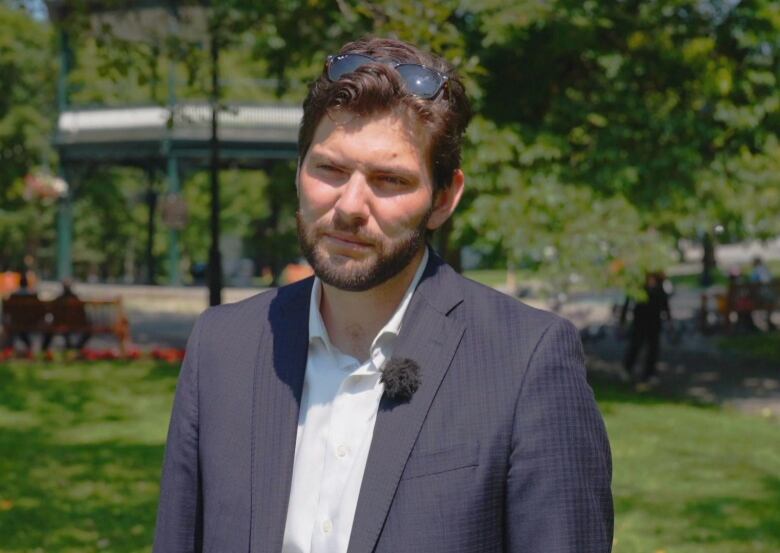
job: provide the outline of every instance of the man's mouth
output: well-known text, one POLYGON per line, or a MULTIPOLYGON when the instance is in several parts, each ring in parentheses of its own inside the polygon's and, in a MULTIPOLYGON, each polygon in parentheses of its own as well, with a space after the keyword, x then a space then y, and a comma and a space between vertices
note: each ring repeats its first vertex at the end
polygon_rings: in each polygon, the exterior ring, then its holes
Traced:
POLYGON ((341 247, 360 249, 369 248, 372 243, 361 239, 352 234, 335 231, 325 232, 323 236, 334 245, 341 247))

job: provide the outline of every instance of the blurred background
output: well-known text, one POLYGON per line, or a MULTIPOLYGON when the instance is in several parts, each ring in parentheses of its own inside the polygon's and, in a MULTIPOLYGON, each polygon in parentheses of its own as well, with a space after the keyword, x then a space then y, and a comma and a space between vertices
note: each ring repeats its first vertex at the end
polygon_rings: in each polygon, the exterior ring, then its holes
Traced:
POLYGON ((165 433, 182 349, 194 319, 207 305, 236 300, 309 275, 295 236, 297 129, 308 84, 343 43, 367 34, 401 38, 441 54, 458 67, 476 110, 463 155, 467 192, 454 218, 432 238, 434 247, 465 275, 574 321, 582 331, 591 382, 614 445, 615 552, 780 552, 780 275, 780 3, 768 0, 548 1, 536 0, 302 0, 198 2, 55 0, 0 1, 0 295, 4 296, 0 391, 0 552, 148 551, 151 545, 165 433))

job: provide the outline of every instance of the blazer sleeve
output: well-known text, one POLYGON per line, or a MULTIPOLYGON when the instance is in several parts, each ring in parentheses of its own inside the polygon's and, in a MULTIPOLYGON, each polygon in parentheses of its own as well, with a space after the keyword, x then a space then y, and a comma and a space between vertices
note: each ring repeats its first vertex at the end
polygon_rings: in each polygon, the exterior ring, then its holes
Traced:
POLYGON ((199 553, 202 549, 202 500, 198 448, 199 437, 198 408, 198 362, 202 316, 196 322, 187 343, 186 350, 177 385, 166 445, 153 553, 199 553))
POLYGON ((581 344, 576 327, 564 319, 556 319, 544 333, 531 356, 521 384, 515 410, 507 486, 506 521, 508 551, 530 553, 602 553, 611 551, 614 521, 611 488, 611 454, 604 424, 587 381, 581 344))

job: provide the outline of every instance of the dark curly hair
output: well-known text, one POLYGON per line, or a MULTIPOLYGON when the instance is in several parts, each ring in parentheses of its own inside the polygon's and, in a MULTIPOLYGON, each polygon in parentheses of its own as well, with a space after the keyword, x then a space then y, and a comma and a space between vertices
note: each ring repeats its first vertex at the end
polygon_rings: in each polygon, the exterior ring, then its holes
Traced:
POLYGON ((406 108, 429 132, 428 157, 435 191, 447 187, 451 182, 454 171, 460 167, 463 135, 473 113, 462 82, 451 65, 441 58, 400 40, 366 37, 344 45, 338 54, 356 53, 370 56, 378 60, 422 64, 447 76, 448 80, 442 91, 432 99, 423 99, 408 93, 399 74, 389 65, 381 63, 364 65, 334 82, 329 81, 325 70, 311 85, 303 106, 303 115, 298 139, 299 159, 303 160, 310 147, 317 127, 324 116, 332 110, 343 110, 362 116, 391 112, 400 107, 406 108))

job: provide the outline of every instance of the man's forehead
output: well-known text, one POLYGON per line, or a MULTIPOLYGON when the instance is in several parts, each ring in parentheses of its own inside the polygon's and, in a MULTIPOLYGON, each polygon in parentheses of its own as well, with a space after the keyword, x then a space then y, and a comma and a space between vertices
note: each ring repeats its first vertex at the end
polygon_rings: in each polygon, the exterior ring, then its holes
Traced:
POLYGON ((401 140, 419 152, 421 157, 425 157, 429 142, 429 132, 415 117, 409 114, 407 110, 396 110, 367 114, 360 114, 345 110, 330 110, 320 121, 313 136, 312 147, 328 142, 332 138, 337 135, 350 135, 363 132, 361 136, 372 135, 376 139, 372 142, 374 146, 381 144, 386 136, 388 146, 401 140))

